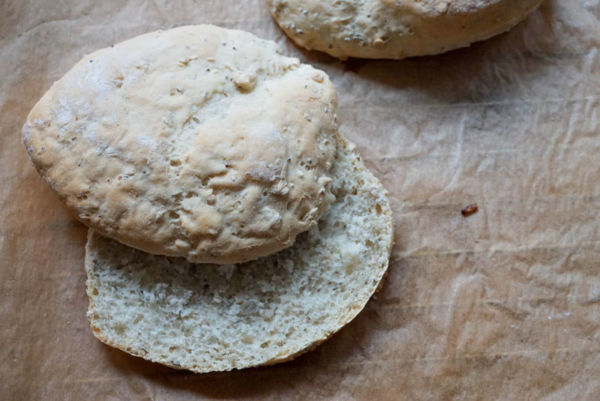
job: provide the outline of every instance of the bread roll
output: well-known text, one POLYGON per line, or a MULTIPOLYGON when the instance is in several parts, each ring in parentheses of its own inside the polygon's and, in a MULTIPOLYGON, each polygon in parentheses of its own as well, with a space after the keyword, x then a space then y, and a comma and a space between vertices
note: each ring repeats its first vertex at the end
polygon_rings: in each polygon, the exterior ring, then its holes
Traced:
POLYGON ((292 40, 302 47, 322 51, 341 59, 350 57, 400 59, 415 56, 432 55, 462 47, 507 31, 540 5, 541 0, 341 0, 267 0, 271 13, 279 25, 292 40))
POLYGON ((182 259, 151 255, 128 247, 90 231, 86 249, 87 291, 90 300, 88 316, 95 336, 103 342, 137 356, 172 367, 199 372, 224 371, 286 361, 310 349, 328 338, 358 314, 378 287, 387 269, 392 241, 392 218, 386 192, 380 183, 366 168, 352 145, 341 139, 338 145, 332 172, 331 189, 337 198, 316 226, 300 235, 293 247, 249 263, 223 266, 192 264, 182 259))
POLYGON ((333 200, 329 187, 330 173, 336 146, 337 124, 335 120, 337 101, 335 88, 324 73, 280 54, 277 45, 244 32, 204 25, 184 27, 142 35, 86 56, 49 90, 31 111, 24 127, 24 144, 37 169, 80 221, 102 234, 149 253, 188 258, 192 262, 228 264, 252 260, 291 246, 297 235, 314 225, 333 200))

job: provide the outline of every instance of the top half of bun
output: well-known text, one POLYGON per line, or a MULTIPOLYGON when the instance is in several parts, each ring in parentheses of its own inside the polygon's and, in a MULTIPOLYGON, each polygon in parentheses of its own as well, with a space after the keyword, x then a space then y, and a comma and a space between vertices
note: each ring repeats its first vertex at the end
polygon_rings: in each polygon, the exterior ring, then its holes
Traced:
POLYGON ((316 223, 333 199, 329 188, 330 174, 336 147, 337 124, 335 116, 337 104, 336 90, 324 73, 280 54, 277 45, 244 32, 202 24, 142 35, 86 56, 52 87, 33 108, 24 127, 24 143, 36 168, 78 218, 96 231, 135 248, 154 254, 184 257, 193 262, 225 264, 247 261, 276 252, 293 244, 296 236, 316 223))

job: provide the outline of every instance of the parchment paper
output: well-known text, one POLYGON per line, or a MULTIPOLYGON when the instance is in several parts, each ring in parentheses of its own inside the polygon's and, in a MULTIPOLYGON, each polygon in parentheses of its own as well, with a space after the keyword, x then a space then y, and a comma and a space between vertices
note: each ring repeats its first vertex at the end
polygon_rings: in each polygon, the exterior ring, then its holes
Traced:
POLYGON ((337 61, 325 55, 303 51, 291 44, 272 21, 263 0, 166 1, 118 0, 1 0, 0 5, 0 359, 0 400, 132 400, 235 399, 302 400, 322 399, 363 400, 600 400, 600 139, 597 133, 600 113, 600 3, 596 0, 551 0, 508 34, 446 55, 399 61, 337 61), (20 130, 28 112, 47 88, 86 53, 144 32, 193 23, 209 23, 246 30, 281 43, 286 52, 327 71, 339 89, 341 131, 358 145, 367 163, 389 190, 395 215, 395 246, 389 275, 382 291, 352 323, 316 350, 284 365, 220 374, 198 375, 162 367, 104 346, 92 336, 85 314, 87 306, 83 265, 85 228, 73 220, 31 166, 20 140, 20 130), (461 208, 476 201, 480 212, 463 218, 461 208))

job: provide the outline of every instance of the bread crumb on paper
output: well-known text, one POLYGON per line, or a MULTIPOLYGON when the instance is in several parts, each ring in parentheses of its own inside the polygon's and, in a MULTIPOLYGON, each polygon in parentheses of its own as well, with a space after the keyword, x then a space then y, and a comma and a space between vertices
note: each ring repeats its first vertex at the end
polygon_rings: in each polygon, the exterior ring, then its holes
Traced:
POLYGON ((473 203, 466 206, 461 210, 461 215, 462 213, 463 217, 468 217, 478 212, 478 207, 477 203, 473 203))

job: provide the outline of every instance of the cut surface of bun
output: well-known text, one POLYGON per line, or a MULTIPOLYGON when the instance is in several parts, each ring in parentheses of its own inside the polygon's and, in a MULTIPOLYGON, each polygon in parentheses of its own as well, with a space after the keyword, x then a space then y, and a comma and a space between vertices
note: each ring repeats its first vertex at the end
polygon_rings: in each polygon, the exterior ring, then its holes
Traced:
POLYGON ((286 361, 310 349, 325 340, 353 319, 363 308, 378 287, 388 267, 393 235, 392 216, 386 192, 379 181, 368 171, 352 144, 340 137, 332 170, 331 189, 336 199, 316 225, 298 237, 293 247, 248 263, 233 265, 197 265, 180 258, 151 255, 129 247, 90 231, 86 248, 87 293, 90 301, 88 315, 94 335, 104 343, 145 359, 172 367, 199 372, 226 371, 286 361))

